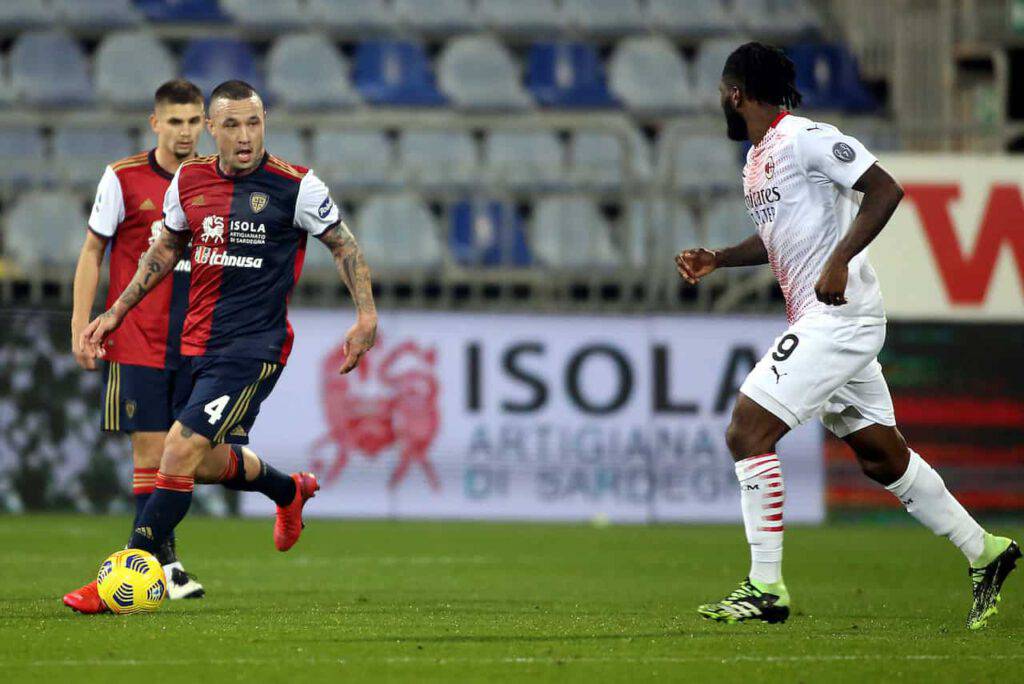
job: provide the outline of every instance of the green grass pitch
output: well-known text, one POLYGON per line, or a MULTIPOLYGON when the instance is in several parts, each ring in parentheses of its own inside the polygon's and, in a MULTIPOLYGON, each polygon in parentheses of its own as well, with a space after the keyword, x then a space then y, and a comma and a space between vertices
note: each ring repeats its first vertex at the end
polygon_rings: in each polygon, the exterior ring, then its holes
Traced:
MULTIPOLYGON (((288 682, 412 680, 417 681, 710 681, 779 682, 886 681, 1013 681, 1024 666, 1024 571, 1011 576, 1004 590, 1000 613, 982 633, 964 630, 970 588, 962 558, 948 543, 915 526, 844 525, 786 530, 786 577, 796 612, 785 625, 719 625, 701 621, 693 611, 698 603, 730 591, 747 569, 747 551, 740 527, 526 525, 476 523, 311 521, 298 545, 286 555, 273 550, 271 520, 190 518, 179 528, 181 557, 208 588, 205 600, 166 603, 157 614, 137 616, 79 616, 62 607, 60 596, 94 574, 100 561, 125 538, 128 520, 114 517, 8 516, 0 519, 0 662, 5 681, 288 682)), ((1020 525, 994 529, 1022 537, 1020 525)))

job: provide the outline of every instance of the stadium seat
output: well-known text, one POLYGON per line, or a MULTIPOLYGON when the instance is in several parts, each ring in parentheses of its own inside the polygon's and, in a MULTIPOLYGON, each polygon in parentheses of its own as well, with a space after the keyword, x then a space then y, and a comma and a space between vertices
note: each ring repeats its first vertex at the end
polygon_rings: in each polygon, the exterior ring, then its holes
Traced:
POLYGON ((230 17, 232 21, 244 27, 253 27, 280 31, 300 28, 307 25, 304 3, 299 0, 220 0, 220 5, 223 11, 230 17))
POLYGON ((756 233, 756 229, 745 207, 741 197, 719 200, 707 210, 704 220, 704 227, 706 246, 712 248, 718 248, 739 243, 756 233))
POLYGON ((478 176, 477 156, 474 142, 468 133, 453 131, 423 130, 406 130, 403 134, 399 145, 401 165, 403 176, 407 181, 424 185, 465 184, 472 183, 478 176))
POLYGON ((531 46, 527 59, 526 85, 539 104, 554 107, 581 107, 590 108, 615 106, 615 102, 608 90, 603 64, 595 48, 587 44, 575 43, 542 43, 531 46))
POLYGON ((54 163, 60 180, 82 189, 94 189, 108 164, 138 152, 135 141, 124 129, 107 127, 88 127, 71 126, 57 129, 53 137, 54 163))
POLYGON ((88 62, 77 42, 63 31, 24 32, 18 37, 10 54, 11 82, 16 96, 27 104, 42 106, 70 106, 92 102, 93 94, 88 72, 88 62))
POLYGON ((570 177, 573 183, 583 185, 605 187, 621 185, 628 176, 634 181, 648 179, 651 173, 649 154, 646 143, 636 131, 631 131, 625 141, 617 134, 591 131, 584 131, 576 134, 570 148, 570 177), (630 151, 629 168, 627 173, 627 158, 625 152, 627 146, 630 151))
POLYGON ((663 144, 671 145, 671 149, 660 155, 660 160, 672 167, 665 170, 672 173, 675 188, 685 192, 733 190, 740 188, 742 181, 742 166, 739 146, 726 138, 720 132, 712 135, 698 134, 677 137, 673 140, 665 140, 663 144))
POLYGON ((630 108, 640 112, 655 113, 693 109, 695 103, 683 57, 672 43, 662 37, 634 37, 623 40, 616 49, 611 59, 609 70, 612 91, 630 108))
POLYGON ((593 201, 586 197, 579 196, 546 197, 536 205, 530 236, 530 245, 535 256, 546 266, 557 268, 581 269, 596 267, 613 267, 620 264, 620 256, 612 246, 610 225, 593 201))
POLYGON ((93 61, 97 93, 101 99, 119 107, 151 107, 153 100, 153 94, 158 86, 176 75, 176 65, 172 54, 155 36, 147 32, 125 32, 107 35, 96 51, 93 61))
POLYGON ((571 27, 587 34, 622 34, 634 32, 646 28, 638 0, 563 0, 563 13, 567 24, 571 27))
POLYGON ((355 50, 354 81, 361 96, 370 104, 404 106, 437 106, 445 104, 445 98, 438 90, 433 72, 422 45, 406 41, 377 40, 361 42, 355 50))
POLYGON ((654 29, 680 35, 699 37, 729 33, 736 29, 735 23, 721 0, 707 0, 700 2, 689 0, 648 0, 647 16, 649 24, 654 29))
POLYGON ((408 193, 394 195, 374 196, 360 209, 354 229, 367 262, 381 269, 423 270, 438 267, 443 263, 444 250, 438 236, 434 218, 418 196, 408 193))
POLYGON ((449 250, 456 262, 463 266, 522 267, 531 265, 531 257, 527 244, 523 221, 512 204, 507 202, 476 200, 464 200, 453 205, 449 211, 449 225, 448 242, 449 250))
POLYGON ((77 196, 59 192, 45 191, 34 191, 19 197, 16 203, 4 216, 4 255, 25 271, 40 266, 61 266, 72 267, 76 262, 84 236, 88 218, 84 212, 81 199, 77 196))
POLYGON ((490 182, 521 187, 551 188, 565 183, 562 146, 555 134, 547 131, 494 131, 489 135, 486 145, 486 177, 490 182))
POLYGON ((312 110, 351 106, 359 102, 358 96, 351 84, 347 62, 328 39, 319 34, 286 36, 277 40, 269 51, 266 63, 268 90, 276 101, 290 109, 297 110, 312 110))
POLYGON ((664 264, 655 262, 659 259, 670 258, 683 249, 699 246, 703 244, 692 209, 681 201, 651 200, 635 200, 629 204, 628 227, 629 257, 631 265, 638 268, 663 268, 664 264))
POLYGON ((248 43, 228 38, 204 38, 191 41, 185 47, 181 60, 181 75, 192 81, 203 90, 204 94, 209 94, 215 86, 227 80, 240 79, 249 83, 261 93, 263 84, 258 70, 254 51, 248 43))
POLYGON ((485 26, 504 32, 514 32, 534 35, 538 33, 555 33, 560 27, 563 20, 554 0, 479 0, 478 15, 485 26))
POLYGON ((56 16, 54 8, 47 3, 37 1, 31 2, 12 1, 0 3, 0 28, 7 30, 21 30, 48 27, 52 26, 56 16))
POLYGON ((521 109, 532 103, 527 93, 523 90, 518 66, 502 44, 490 36, 468 36, 455 39, 449 42, 438 61, 439 82, 442 89, 457 107, 468 109, 521 109))
POLYGON ((12 85, 7 66, 7 58, 2 54, 0 54, 0 107, 9 106, 16 100, 16 94, 12 85))
POLYGON ((856 113, 871 111, 876 107, 874 99, 861 82, 858 65, 855 57, 840 45, 816 44, 801 44, 788 47, 786 51, 794 63, 796 70, 796 84, 803 97, 803 106, 812 109, 839 109, 856 113))
POLYGON ((365 187, 386 185, 397 181, 390 143, 383 132, 350 130, 344 131, 321 130, 316 131, 313 140, 313 165, 319 175, 330 185, 339 190, 347 186, 365 187))
POLYGON ((404 25, 416 30, 448 33, 467 30, 476 26, 477 22, 470 0, 394 0, 396 17, 404 25))
POLYGON ((364 32, 394 32, 395 16, 387 0, 307 0, 307 14, 313 26, 322 27, 354 33, 362 38, 364 32))
POLYGON ((821 21, 812 7, 804 0, 733 0, 733 15, 740 24, 739 28, 755 34, 780 39, 791 39, 798 36, 820 33, 821 21))
POLYGON ((150 21, 156 22, 177 23, 220 22, 230 19, 220 10, 218 3, 207 0, 133 0, 135 5, 145 16, 150 21))
POLYGON ((276 156, 288 162, 302 166, 311 167, 311 156, 306 152, 306 147, 299 129, 292 127, 279 126, 271 120, 267 128, 265 145, 266 149, 276 156))
POLYGON ((139 24, 142 20, 142 16, 135 8, 130 0, 51 0, 55 15, 58 21, 67 26, 78 28, 101 28, 109 30, 113 28, 133 26, 139 24))
POLYGON ((694 64, 696 97, 704 108, 715 111, 720 111, 720 95, 718 89, 726 59, 736 48, 749 40, 743 37, 710 40, 701 43, 694 64))
POLYGON ((20 189, 30 185, 43 183, 52 180, 53 166, 45 157, 45 141, 39 129, 34 127, 18 126, 0 128, 0 157, 5 161, 0 166, 0 187, 5 191, 20 189))

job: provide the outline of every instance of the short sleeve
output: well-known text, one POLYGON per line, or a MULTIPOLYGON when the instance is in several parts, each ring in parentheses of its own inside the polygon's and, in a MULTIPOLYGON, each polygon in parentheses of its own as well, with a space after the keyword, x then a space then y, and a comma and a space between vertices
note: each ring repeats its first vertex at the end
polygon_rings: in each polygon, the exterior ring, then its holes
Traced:
POLYGON ((183 232, 189 229, 186 216, 180 202, 179 189, 179 180, 182 166, 179 168, 171 181, 165 194, 163 208, 163 223, 166 228, 174 232, 183 232))
POLYGON ((802 129, 796 136, 798 157, 802 166, 811 178, 826 179, 850 189, 877 159, 860 141, 855 138, 844 134, 834 127, 826 124, 815 124, 811 127, 802 129))
POLYGON ((315 175, 313 171, 309 170, 301 181, 295 209, 294 226, 315 236, 320 235, 329 228, 341 221, 339 208, 330 196, 327 186, 315 175))
POLYGON ((95 199, 88 222, 88 226, 94 233, 107 238, 113 237, 119 224, 125 219, 125 209, 122 189, 119 179, 111 167, 107 166, 98 185, 95 199))

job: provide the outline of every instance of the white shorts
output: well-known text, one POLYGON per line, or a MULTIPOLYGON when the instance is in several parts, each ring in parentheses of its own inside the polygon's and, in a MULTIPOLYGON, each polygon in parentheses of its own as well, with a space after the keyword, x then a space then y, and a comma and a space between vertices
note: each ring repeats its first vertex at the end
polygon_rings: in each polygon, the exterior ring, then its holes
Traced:
POLYGON ((889 391, 876 357, 885 340, 885 324, 868 324, 827 314, 812 314, 802 318, 776 339, 773 346, 754 367, 740 388, 741 392, 784 422, 792 429, 818 415, 823 424, 838 437, 844 437, 871 424, 895 426, 894 409, 889 391))

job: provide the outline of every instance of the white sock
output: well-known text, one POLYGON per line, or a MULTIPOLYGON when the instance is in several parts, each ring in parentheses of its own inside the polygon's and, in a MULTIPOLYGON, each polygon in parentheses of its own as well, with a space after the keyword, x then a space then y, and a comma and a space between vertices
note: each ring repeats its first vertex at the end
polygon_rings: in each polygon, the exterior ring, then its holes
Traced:
POLYGON ((948 537, 964 554, 972 565, 984 552, 984 530, 952 495, 946 487, 940 475, 914 451, 910 449, 910 458, 906 472, 896 481, 885 488, 898 497, 910 514, 936 534, 948 537))
POLYGON ((735 467, 740 486, 742 511, 747 539, 751 549, 751 560, 750 579, 763 583, 772 584, 782 581, 781 572, 783 537, 783 518, 784 488, 780 465, 776 454, 770 453, 744 459, 735 463, 735 467))

